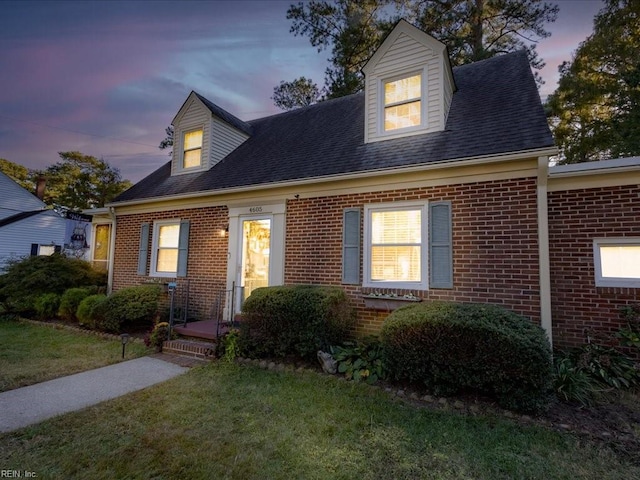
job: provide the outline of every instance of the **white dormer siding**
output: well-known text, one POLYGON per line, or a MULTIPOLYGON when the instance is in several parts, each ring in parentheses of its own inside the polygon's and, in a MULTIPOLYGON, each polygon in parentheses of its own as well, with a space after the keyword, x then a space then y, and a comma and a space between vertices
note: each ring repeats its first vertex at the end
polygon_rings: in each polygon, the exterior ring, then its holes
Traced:
POLYGON ((364 67, 366 99, 365 110, 365 143, 444 130, 449 109, 455 87, 445 46, 433 38, 404 21, 400 21, 364 67), (398 80, 415 76, 420 75, 421 85, 420 98, 409 100, 413 105, 411 120, 406 127, 395 128, 385 127, 385 85, 398 80), (416 111, 419 100, 419 117, 416 111))
POLYGON ((209 170, 245 141, 249 136, 213 114, 211 109, 202 102, 194 92, 192 92, 172 122, 174 129, 174 140, 172 162, 172 175, 178 175, 209 170), (184 164, 185 138, 185 133, 197 131, 202 130, 201 160, 199 165, 186 168, 184 164))

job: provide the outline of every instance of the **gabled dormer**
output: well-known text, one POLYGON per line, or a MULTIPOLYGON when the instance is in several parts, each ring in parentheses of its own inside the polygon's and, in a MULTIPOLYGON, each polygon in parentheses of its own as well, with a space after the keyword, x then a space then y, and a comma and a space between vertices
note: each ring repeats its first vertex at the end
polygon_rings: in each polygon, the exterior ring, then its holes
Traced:
POLYGON ((251 126, 211 102, 197 93, 192 91, 172 122, 174 129, 174 138, 172 168, 172 175, 177 175, 208 170, 220 161, 244 142, 251 134, 251 126))
POLYGON ((365 143, 444 130, 455 86, 449 59, 445 45, 402 19, 395 27, 364 67, 366 100, 365 107, 365 143))

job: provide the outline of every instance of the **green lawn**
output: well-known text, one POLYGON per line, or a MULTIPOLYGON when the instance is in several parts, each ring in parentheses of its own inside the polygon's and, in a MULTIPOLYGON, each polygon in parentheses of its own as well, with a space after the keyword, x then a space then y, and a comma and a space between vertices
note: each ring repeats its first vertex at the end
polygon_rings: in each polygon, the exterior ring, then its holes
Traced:
MULTIPOLYGON (((46 325, 40 325, 24 321, 0 320, 0 392, 91 369, 121 361, 122 349, 119 341, 107 340, 94 335, 81 333, 46 325)), ((140 343, 131 343, 126 346, 126 359, 132 359, 148 353, 147 347, 140 343)))
POLYGON ((376 479, 623 479, 640 478, 640 468, 623 463, 608 451, 577 442, 572 436, 536 427, 522 427, 502 418, 466 416, 434 411, 401 403, 381 390, 310 372, 296 373, 266 371, 258 368, 218 362, 195 368, 183 376, 139 392, 9 434, 0 435, 0 466, 4 469, 34 472, 41 479, 376 479))

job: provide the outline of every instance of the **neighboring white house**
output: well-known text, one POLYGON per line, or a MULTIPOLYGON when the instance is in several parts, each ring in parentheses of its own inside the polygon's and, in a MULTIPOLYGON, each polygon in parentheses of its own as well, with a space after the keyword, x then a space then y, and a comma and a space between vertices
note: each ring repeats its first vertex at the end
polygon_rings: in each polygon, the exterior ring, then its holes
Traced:
POLYGON ((46 255, 62 249, 65 242, 65 234, 67 226, 67 220, 62 217, 55 211, 47 208, 46 204, 34 195, 23 188, 0 171, 0 271, 2 270, 7 260, 32 255, 46 255))

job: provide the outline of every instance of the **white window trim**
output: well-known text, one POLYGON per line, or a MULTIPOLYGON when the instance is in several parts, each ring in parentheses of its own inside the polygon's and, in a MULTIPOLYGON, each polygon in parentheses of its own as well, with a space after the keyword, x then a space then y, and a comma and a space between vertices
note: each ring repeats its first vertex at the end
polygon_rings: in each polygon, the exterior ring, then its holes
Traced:
POLYGON ((595 275, 595 283, 597 287, 610 287, 633 288, 640 288, 640 278, 634 279, 635 278, 604 277, 602 273, 602 263, 600 251, 600 247, 605 246, 635 245, 640 246, 640 237, 609 237, 607 238, 594 238, 593 244, 595 275))
POLYGON ((157 270, 159 231, 161 226, 176 225, 176 224, 180 227, 181 219, 170 219, 164 220, 154 221, 152 235, 152 246, 151 261, 150 276, 153 277, 175 278, 177 276, 178 268, 177 262, 175 272, 158 272, 157 270))
POLYGON ((200 125, 192 127, 183 129, 180 134, 180 159, 179 170, 183 172, 192 172, 202 170, 204 167, 204 158, 205 130, 204 125, 200 125), (184 163, 185 149, 185 138, 186 134, 197 131, 202 131, 202 142, 200 147, 201 155, 200 160, 200 164, 196 166, 189 167, 185 167, 184 163))
MULTIPOLYGON (((378 135, 387 137, 401 136, 407 133, 423 130, 427 124, 427 96, 426 67, 418 70, 411 70, 378 79, 378 135), (394 129, 392 130, 385 130, 385 97, 385 84, 406 78, 411 77, 419 74, 421 79, 420 114, 420 124, 415 126, 394 129)), ((411 102, 394 102, 391 106, 411 102)))
POLYGON ((428 264, 428 251, 429 247, 428 230, 428 202, 421 201, 419 202, 401 202, 370 204, 364 206, 364 210, 363 273, 363 287, 374 288, 383 288, 417 290, 428 290, 429 269, 428 264), (421 282, 385 281, 375 281, 371 280, 371 251, 372 247, 371 236, 371 213, 379 211, 390 211, 405 210, 408 209, 420 209, 422 214, 421 237, 422 241, 421 246, 421 282))

